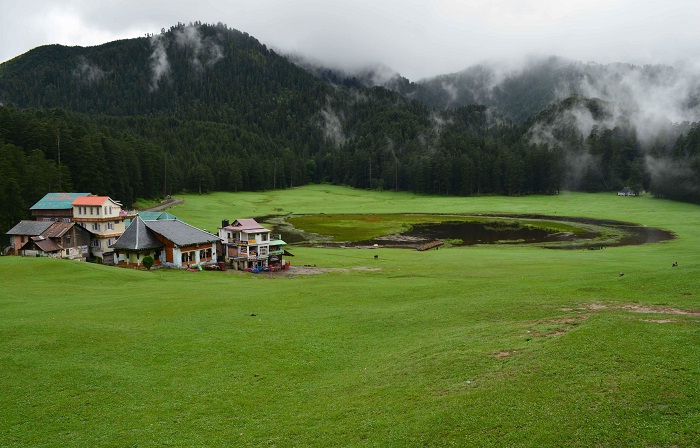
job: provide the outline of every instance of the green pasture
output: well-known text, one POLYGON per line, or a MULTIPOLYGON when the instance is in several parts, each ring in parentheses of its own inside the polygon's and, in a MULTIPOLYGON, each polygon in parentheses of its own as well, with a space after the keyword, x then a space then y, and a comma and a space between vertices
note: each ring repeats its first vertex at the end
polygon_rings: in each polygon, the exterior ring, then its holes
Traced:
POLYGON ((195 226, 215 231, 221 220, 272 215, 519 213, 616 219, 672 230, 678 239, 658 244, 589 250, 552 250, 520 246, 453 247, 435 251, 291 247, 293 266, 317 265, 318 274, 278 275, 164 270, 142 271, 43 258, 0 257, 0 410, 0 446, 383 446, 679 447, 700 446, 700 207, 642 196, 638 198, 599 194, 564 193, 558 196, 451 198, 388 192, 370 192, 322 185, 275 192, 193 195, 169 211, 195 226))

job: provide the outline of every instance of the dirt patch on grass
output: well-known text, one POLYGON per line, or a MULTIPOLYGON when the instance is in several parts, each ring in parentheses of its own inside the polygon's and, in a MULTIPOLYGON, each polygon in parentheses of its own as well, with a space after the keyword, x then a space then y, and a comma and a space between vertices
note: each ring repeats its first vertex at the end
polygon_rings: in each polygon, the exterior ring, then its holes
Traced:
POLYGON ((508 358, 519 353, 520 351, 519 349, 515 349, 513 350, 505 350, 492 353, 493 357, 500 359, 508 358))
POLYGON ((646 305, 634 305, 630 304, 626 305, 614 305, 592 304, 586 308, 593 310, 616 310, 625 311, 633 313, 652 314, 664 314, 677 315, 700 316, 700 310, 684 310, 677 308, 646 305))
POLYGON ((262 272, 257 275, 263 275, 271 277, 282 277, 298 275, 315 275, 333 272, 371 271, 381 271, 381 267, 375 267, 361 266, 349 268, 335 268, 311 266, 290 266, 290 269, 277 272, 262 272))

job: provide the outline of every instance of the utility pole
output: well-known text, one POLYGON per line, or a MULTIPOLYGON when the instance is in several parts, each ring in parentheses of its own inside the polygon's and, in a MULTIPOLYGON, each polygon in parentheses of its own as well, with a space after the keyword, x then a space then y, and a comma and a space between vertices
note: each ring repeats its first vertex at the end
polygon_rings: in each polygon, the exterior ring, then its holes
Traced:
POLYGON ((58 127, 56 136, 57 140, 57 148, 58 170, 58 188, 59 192, 62 191, 62 185, 61 164, 60 142, 60 127, 59 129, 58 127))
POLYGON ((163 199, 167 198, 167 154, 164 150, 164 178, 163 195, 163 199))
POLYGON ((372 187, 372 163, 370 158, 369 163, 369 184, 368 188, 371 189, 372 187))
POLYGON ((275 158, 274 160, 273 169, 273 190, 276 190, 276 178, 277 160, 279 159, 275 158))

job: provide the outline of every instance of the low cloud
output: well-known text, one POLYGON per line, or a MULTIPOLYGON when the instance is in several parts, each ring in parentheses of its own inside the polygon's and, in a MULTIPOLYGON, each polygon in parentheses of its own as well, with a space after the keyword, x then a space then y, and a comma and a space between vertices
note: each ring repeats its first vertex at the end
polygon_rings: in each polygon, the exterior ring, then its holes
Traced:
POLYGON ((223 53, 221 48, 214 40, 209 37, 203 39, 198 26, 186 26, 175 30, 173 34, 175 44, 180 48, 188 50, 191 52, 190 64, 196 69, 200 71, 207 67, 211 67, 223 58, 223 53))
POLYGON ((157 90, 162 80, 171 74, 171 66, 168 56, 168 49, 173 45, 178 49, 190 52, 189 63, 196 71, 200 72, 214 65, 224 57, 221 46, 211 37, 203 38, 198 26, 191 25, 178 27, 172 33, 172 41, 168 38, 168 34, 164 33, 151 37, 150 43, 153 50, 150 56, 152 75, 150 88, 152 92, 157 90))
POLYGON ((330 105, 328 105, 321 110, 322 126, 324 132, 324 136, 339 146, 345 143, 348 140, 343 131, 343 119, 342 112, 340 115, 331 109, 330 105))
POLYGON ((74 76, 75 76, 88 84, 92 84, 100 82, 105 76, 107 73, 95 64, 90 62, 84 57, 80 57, 78 60, 78 65, 74 71, 74 76))
POLYGON ((150 41, 153 51, 150 57, 152 74, 150 89, 153 91, 157 90, 162 78, 168 76, 170 72, 170 65, 167 54, 168 41, 164 34, 153 36, 150 41))

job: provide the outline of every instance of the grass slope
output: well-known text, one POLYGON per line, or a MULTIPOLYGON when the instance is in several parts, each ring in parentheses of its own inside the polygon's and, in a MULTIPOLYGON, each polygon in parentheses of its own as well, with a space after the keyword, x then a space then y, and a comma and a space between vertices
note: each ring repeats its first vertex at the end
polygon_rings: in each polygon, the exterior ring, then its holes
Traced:
POLYGON ((612 195, 565 194, 554 197, 498 198, 445 198, 358 191, 338 187, 312 186, 288 191, 190 196, 171 212, 197 226, 214 230, 221 218, 258 216, 278 212, 312 213, 455 212, 520 212, 619 219, 667 228, 680 238, 661 244, 590 251, 559 251, 510 246, 454 248, 432 251, 294 248, 294 263, 341 268, 325 274, 281 277, 227 274, 217 272, 135 271, 59 260, 1 257, 2 294, 0 298, 0 446, 695 446, 700 444, 700 316, 699 207, 648 198, 618 198, 612 195))

